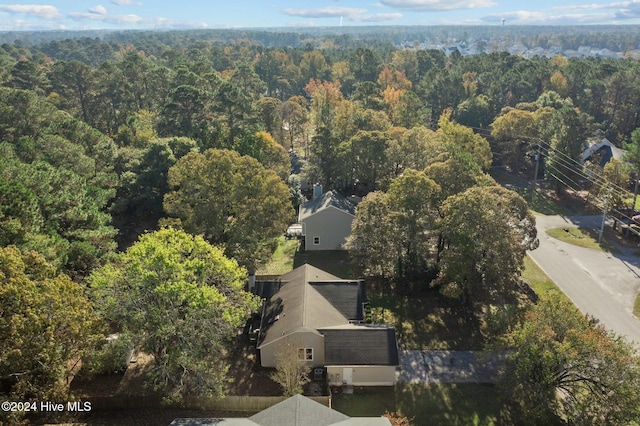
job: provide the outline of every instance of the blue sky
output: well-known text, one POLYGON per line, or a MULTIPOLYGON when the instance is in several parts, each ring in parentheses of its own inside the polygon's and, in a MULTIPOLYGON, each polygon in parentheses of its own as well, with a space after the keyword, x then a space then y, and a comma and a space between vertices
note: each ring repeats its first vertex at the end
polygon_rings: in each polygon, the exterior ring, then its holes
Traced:
POLYGON ((640 24, 640 0, 622 1, 564 0, 381 0, 238 0, 232 1, 206 0, 32 0, 27 3, 8 3, 4 0, 0 5, 0 31, 60 29, 76 30, 89 29, 168 29, 201 28, 278 27, 340 26, 372 25, 500 25, 504 18, 506 25, 518 25, 640 24))

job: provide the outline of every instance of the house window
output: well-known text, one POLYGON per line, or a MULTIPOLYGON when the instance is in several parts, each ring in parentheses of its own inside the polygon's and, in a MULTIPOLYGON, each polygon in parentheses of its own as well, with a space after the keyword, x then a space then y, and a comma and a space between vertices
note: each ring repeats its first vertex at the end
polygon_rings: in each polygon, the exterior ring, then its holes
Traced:
POLYGON ((303 361, 313 361, 313 348, 302 348, 298 349, 298 360, 303 361))
POLYGON ((313 244, 315 245, 319 245, 320 243, 320 238, 319 236, 315 236, 314 238, 313 236, 313 244))

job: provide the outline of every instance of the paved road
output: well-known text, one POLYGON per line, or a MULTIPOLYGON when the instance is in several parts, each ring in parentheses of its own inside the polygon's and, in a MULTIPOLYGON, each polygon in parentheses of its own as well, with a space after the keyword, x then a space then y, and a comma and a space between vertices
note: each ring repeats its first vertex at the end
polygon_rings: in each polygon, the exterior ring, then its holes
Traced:
POLYGON ((599 230, 601 217, 597 216, 580 216, 564 218, 560 216, 536 216, 540 247, 528 254, 564 292, 582 312, 590 314, 601 321, 607 328, 640 344, 640 321, 632 315, 635 298, 640 290, 640 257, 632 250, 621 253, 611 254, 595 250, 575 246, 550 237, 545 233, 545 229, 567 226, 585 226, 599 230))
POLYGON ((411 351, 400 351, 400 365, 396 374, 396 381, 400 383, 416 384, 445 383, 494 383, 498 375, 498 369, 505 363, 506 355, 494 353, 485 353, 466 351, 428 351, 415 350, 411 351))

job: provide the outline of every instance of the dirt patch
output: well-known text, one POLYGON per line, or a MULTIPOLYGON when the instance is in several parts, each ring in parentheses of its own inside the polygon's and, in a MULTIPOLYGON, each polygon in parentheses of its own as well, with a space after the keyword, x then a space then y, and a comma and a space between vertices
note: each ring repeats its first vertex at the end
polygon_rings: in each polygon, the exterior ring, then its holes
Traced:
MULTIPOLYGON (((151 409, 141 408, 135 409, 103 410, 97 409, 81 415, 43 419, 37 418, 33 419, 32 424, 61 423, 80 425, 141 425, 168 425, 173 419, 182 417, 197 418, 246 417, 254 413, 225 412, 198 410, 186 410, 166 407, 161 409, 151 409)), ((135 362, 130 364, 124 374, 102 375, 89 380, 74 380, 71 387, 72 394, 78 399, 102 398, 106 397, 125 398, 129 401, 126 405, 135 406, 137 398, 144 407, 145 398, 153 397, 153 393, 145 386, 145 375, 153 361, 153 356, 139 353, 135 362)), ((225 392, 230 395, 271 396, 282 396, 282 389, 270 377, 272 370, 260 366, 255 343, 251 343, 247 335, 242 333, 236 340, 232 350, 227 357, 230 366, 225 392)))
MULTIPOLYGON (((273 396, 283 395, 280 386, 271 379, 272 369, 264 368, 260 366, 257 350, 254 343, 250 342, 246 333, 238 336, 232 350, 227 357, 229 368, 225 390, 228 395, 273 396)), ((153 356, 141 353, 136 356, 136 361, 130 364, 124 374, 102 375, 89 380, 74 380, 71 387, 73 394, 83 398, 98 397, 123 396, 150 396, 154 395, 145 385, 145 376, 153 361, 153 356)))
POLYGON ((102 375, 89 380, 73 380, 71 387, 72 393, 78 397, 90 398, 95 397, 130 396, 149 396, 153 394, 144 386, 146 373, 150 367, 153 360, 151 355, 141 353, 136 356, 135 362, 130 363, 125 373, 121 374, 102 375))
POLYGON ((237 337, 234 347, 227 360, 229 365, 228 376, 228 382, 226 386, 226 394, 231 395, 270 396, 278 396, 282 395, 282 390, 280 386, 271 379, 272 369, 265 368, 260 366, 258 351, 254 343, 250 342, 248 335, 245 333, 237 337))

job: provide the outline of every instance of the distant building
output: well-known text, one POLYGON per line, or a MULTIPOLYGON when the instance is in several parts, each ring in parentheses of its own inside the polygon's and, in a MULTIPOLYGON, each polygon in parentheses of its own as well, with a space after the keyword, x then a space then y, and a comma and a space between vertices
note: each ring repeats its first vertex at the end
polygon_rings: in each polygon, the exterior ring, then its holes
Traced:
POLYGON ((601 153, 599 164, 602 168, 613 158, 623 161, 624 152, 625 151, 613 145, 608 139, 604 138, 602 140, 592 143, 583 151, 582 162, 591 161, 593 156, 597 153, 601 153))

